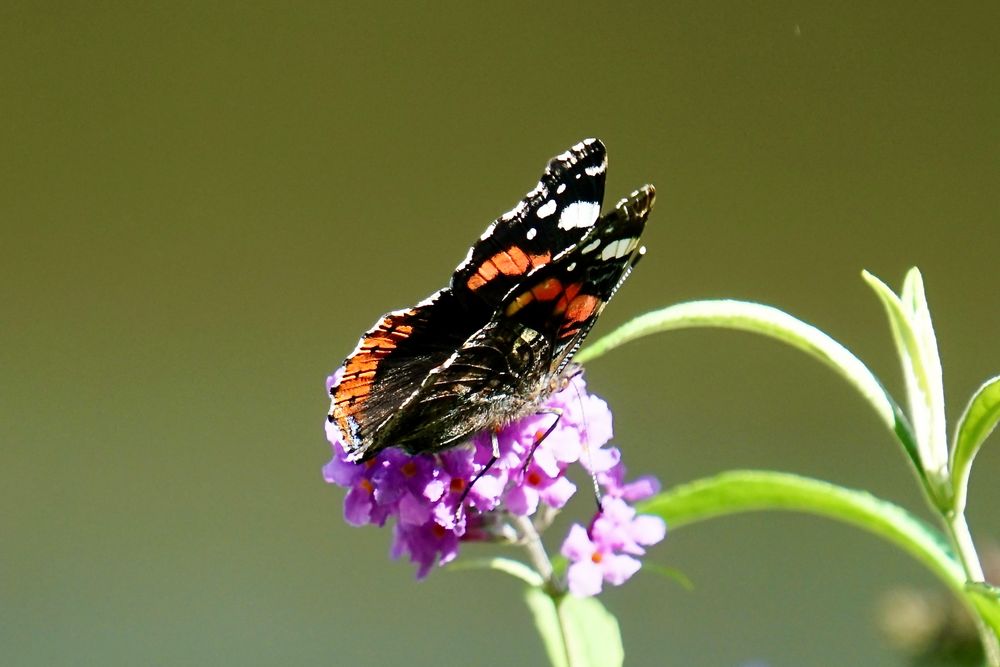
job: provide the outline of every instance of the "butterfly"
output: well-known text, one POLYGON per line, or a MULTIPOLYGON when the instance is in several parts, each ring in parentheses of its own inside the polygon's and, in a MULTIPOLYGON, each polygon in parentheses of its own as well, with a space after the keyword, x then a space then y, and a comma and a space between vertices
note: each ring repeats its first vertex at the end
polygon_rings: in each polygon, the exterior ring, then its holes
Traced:
POLYGON ((364 462, 388 447, 398 447, 411 454, 432 453, 460 445, 479 432, 497 429, 534 412, 548 395, 563 388, 578 368, 570 362, 606 305, 646 251, 639 241, 655 197, 654 187, 646 184, 618 203, 612 211, 601 215, 607 165, 606 148, 598 139, 588 139, 550 160, 538 184, 510 211, 499 217, 487 228, 452 275, 449 285, 412 307, 387 313, 365 334, 343 364, 342 378, 330 390, 332 402, 328 418, 342 433, 347 461, 364 462))

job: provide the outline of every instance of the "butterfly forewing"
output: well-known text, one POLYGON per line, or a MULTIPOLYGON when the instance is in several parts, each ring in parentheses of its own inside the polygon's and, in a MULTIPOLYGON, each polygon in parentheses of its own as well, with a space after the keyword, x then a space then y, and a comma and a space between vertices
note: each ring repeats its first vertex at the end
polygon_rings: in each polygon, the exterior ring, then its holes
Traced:
POLYGON ((598 139, 587 139, 551 160, 537 185, 516 207, 493 222, 470 250, 466 258, 453 275, 451 287, 458 297, 473 310, 485 309, 490 315, 506 294, 512 288, 532 270, 549 262, 560 253, 571 247, 591 229, 598 218, 603 199, 607 165, 606 149, 598 139))

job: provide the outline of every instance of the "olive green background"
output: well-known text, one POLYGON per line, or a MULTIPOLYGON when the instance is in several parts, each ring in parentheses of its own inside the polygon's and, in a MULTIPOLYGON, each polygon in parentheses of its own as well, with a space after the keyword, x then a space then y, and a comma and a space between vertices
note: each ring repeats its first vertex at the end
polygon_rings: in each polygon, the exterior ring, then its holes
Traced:
MULTIPOLYGON (((416 583, 411 565, 388 561, 389 531, 349 528, 341 521, 342 490, 323 484, 325 379, 381 312, 411 304, 440 287, 488 222, 531 189, 547 159, 586 136, 602 137, 610 152, 607 204, 646 181, 656 184, 659 199, 644 239, 650 253, 602 318, 597 335, 646 310, 694 298, 738 297, 771 303, 828 331, 863 358, 901 400, 900 375, 881 308, 858 274, 867 267, 897 288, 910 265, 923 269, 941 348, 952 421, 980 381, 1000 370, 997 256, 1000 225, 1000 3, 752 3, 398 4, 130 3, 5 3, 0 9, 0 660, 5 665, 542 665, 544 656, 514 582, 500 574, 439 571, 416 583)), ((649 555, 693 579, 693 591, 646 572, 602 598, 621 620, 629 665, 735 666, 758 659, 773 667, 905 664, 880 638, 873 624, 875 600, 888 587, 904 583, 939 588, 921 566, 867 534, 813 517, 760 513, 678 530, 649 555)), ((827 368, 774 342, 728 331, 686 331, 640 341, 592 363, 587 379, 615 412, 617 440, 633 473, 655 473, 668 485, 738 466, 794 471, 866 489, 927 515, 902 453, 865 403, 827 368)), ((993 441, 973 474, 970 519, 979 540, 1000 537, 1000 456, 993 441)), ((585 498, 568 511, 579 518, 591 510, 585 498)))

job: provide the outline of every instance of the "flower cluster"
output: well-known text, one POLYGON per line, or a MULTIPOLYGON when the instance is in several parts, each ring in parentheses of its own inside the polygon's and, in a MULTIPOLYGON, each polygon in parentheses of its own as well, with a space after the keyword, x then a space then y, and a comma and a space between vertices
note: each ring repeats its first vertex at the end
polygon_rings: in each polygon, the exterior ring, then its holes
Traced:
MULTIPOLYGON (((611 414, 605 401, 587 393, 582 377, 577 374, 563 390, 550 396, 540 408, 544 411, 512 423, 497 433, 500 458, 484 472, 494 450, 489 432, 474 436, 469 447, 454 448, 435 455, 410 455, 390 447, 364 463, 347 462, 340 429, 328 422, 326 432, 333 449, 333 459, 323 467, 324 480, 348 489, 344 504, 344 519, 352 525, 383 524, 395 517, 392 557, 408 556, 417 566, 417 578, 425 577, 436 562, 443 565, 457 557, 460 541, 515 540, 519 536, 505 517, 539 517, 560 510, 577 490, 565 473, 576 462, 596 478, 602 489, 602 510, 592 519, 589 530, 574 524, 561 550, 571 562, 567 575, 570 591, 579 595, 595 595, 604 581, 620 585, 639 569, 638 554, 664 537, 666 527, 658 517, 638 516, 629 503, 650 496, 659 489, 655 478, 643 478, 626 485, 619 449, 606 446, 612 437, 611 414)), ((339 380, 340 369, 327 379, 328 389, 339 380)))

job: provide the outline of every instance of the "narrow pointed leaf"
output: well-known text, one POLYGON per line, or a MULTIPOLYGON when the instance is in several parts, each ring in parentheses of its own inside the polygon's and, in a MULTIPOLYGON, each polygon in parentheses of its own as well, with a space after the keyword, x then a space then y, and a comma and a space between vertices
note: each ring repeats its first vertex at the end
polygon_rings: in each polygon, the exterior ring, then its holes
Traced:
POLYGON ((566 636, 570 659, 570 667, 620 667, 624 661, 624 653, 619 626, 616 618, 594 597, 580 598, 565 594, 557 603, 559 615, 566 636))
POLYGON ((453 571, 483 569, 490 569, 508 574, 524 582, 530 586, 540 587, 544 582, 543 578, 533 569, 524 563, 510 558, 494 557, 495 558, 460 559, 450 564, 447 569, 453 571))
POLYGON ((695 588, 693 581, 682 571, 676 568, 662 565, 647 560, 643 563, 641 573, 647 573, 654 574, 677 583, 686 590, 691 591, 695 588))
POLYGON ((534 616, 536 624, 542 636, 550 662, 555 667, 620 667, 624 661, 624 651, 617 619, 595 598, 581 598, 565 595, 554 600, 540 588, 529 588, 526 592, 526 600, 534 616))
POLYGON ((554 600, 540 589, 535 587, 530 587, 525 590, 525 600, 531 612, 552 667, 569 667, 567 649, 564 641, 557 610, 554 600))
POLYGON ((909 270, 905 278, 902 293, 902 302, 909 311, 911 325, 914 331, 919 351, 920 365, 925 375, 926 388, 930 420, 930 447, 933 452, 933 460, 940 468, 940 474, 945 475, 944 464, 947 460, 947 437, 944 404, 943 375, 938 348, 922 278, 920 271, 914 267, 909 270))
POLYGON ((927 377, 928 387, 932 394, 932 399, 943 405, 942 370, 936 338, 934 331, 921 273, 917 268, 911 268, 905 277, 902 293, 902 301, 910 313, 910 318, 920 349, 920 359, 927 377))
POLYGON ((984 584, 969 584, 967 590, 974 605, 985 622, 1000 636, 1000 592, 997 588, 984 584))
MULTIPOLYGON (((923 355, 917 332, 913 325, 910 310, 888 286, 872 274, 865 271, 861 273, 881 301, 887 314, 905 379, 910 415, 919 454, 919 466, 924 473, 924 479, 929 480, 928 473, 932 473, 936 481, 934 492, 935 501, 940 505, 940 483, 947 459, 947 451, 938 451, 941 447, 933 447, 935 423, 932 410, 934 391, 931 386, 930 373, 925 367, 923 355)), ((907 297, 912 298, 914 287, 911 279, 907 297)))
POLYGON ((772 307, 756 303, 733 300, 710 300, 681 303, 648 313, 632 320, 587 346, 575 357, 579 363, 586 363, 627 342, 656 333, 695 327, 715 327, 746 331, 771 337, 804 351, 831 367, 856 388, 875 410, 881 420, 899 439, 919 476, 923 479, 923 471, 911 427, 897 404, 867 367, 847 349, 822 331, 772 307))
POLYGON ((765 471, 732 471, 679 486, 638 504, 639 511, 658 515, 664 519, 671 530, 712 518, 750 511, 777 510, 803 512, 823 516, 862 528, 895 544, 922 562, 954 591, 964 597, 965 576, 962 567, 952 556, 944 537, 937 531, 903 509, 863 491, 849 489, 826 482, 790 474, 765 471))
POLYGON ((964 511, 970 475, 973 462, 982 444, 1000 421, 1000 376, 996 376, 987 381, 976 391, 958 422, 951 454, 951 470, 954 495, 954 509, 958 512, 964 511))

